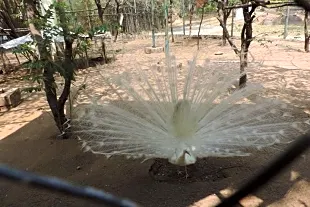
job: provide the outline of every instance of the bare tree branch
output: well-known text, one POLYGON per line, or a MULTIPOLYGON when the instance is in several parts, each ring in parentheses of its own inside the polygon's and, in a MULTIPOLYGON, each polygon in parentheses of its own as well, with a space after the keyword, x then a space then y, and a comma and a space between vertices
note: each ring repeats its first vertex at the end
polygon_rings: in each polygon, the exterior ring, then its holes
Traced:
POLYGON ((253 7, 254 5, 258 6, 262 6, 262 7, 271 9, 272 8, 278 8, 288 6, 298 6, 298 4, 293 2, 279 3, 278 2, 274 3, 259 1, 256 0, 246 4, 239 4, 231 6, 228 6, 224 8, 225 10, 230 9, 244 8, 253 7))
POLYGON ((299 6, 297 4, 292 2, 293 3, 289 3, 281 4, 276 6, 272 6, 264 7, 270 9, 283 7, 290 6, 299 6))
POLYGON ((233 49, 235 53, 235 54, 239 56, 240 54, 240 52, 236 45, 234 43, 230 36, 226 26, 223 23, 222 19, 219 17, 217 17, 217 18, 220 23, 220 25, 223 29, 226 37, 230 45, 233 49))
POLYGON ((294 0, 297 4, 298 6, 303 7, 306 11, 310 11, 310 1, 308 0, 294 0))
POLYGON ((224 38, 226 38, 228 42, 234 51, 236 55, 238 55, 240 58, 240 51, 234 43, 230 36, 228 31, 226 25, 223 20, 224 19, 223 16, 225 15, 224 12, 223 7, 224 9, 224 3, 221 1, 216 1, 218 2, 217 9, 218 16, 217 18, 220 23, 220 26, 223 28, 224 38))
POLYGON ((199 27, 198 33, 197 46, 198 51, 199 50, 200 34, 201 27, 204 16, 204 12, 205 12, 204 8, 206 4, 206 2, 204 2, 204 4, 202 6, 202 13, 200 22, 199 27))

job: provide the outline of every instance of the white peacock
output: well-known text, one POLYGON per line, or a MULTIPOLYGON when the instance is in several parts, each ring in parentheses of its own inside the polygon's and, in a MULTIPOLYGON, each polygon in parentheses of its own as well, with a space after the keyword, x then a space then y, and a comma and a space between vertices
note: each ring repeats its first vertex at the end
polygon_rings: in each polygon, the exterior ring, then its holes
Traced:
POLYGON ((299 134, 305 133, 310 124, 308 118, 294 117, 290 105, 275 100, 259 99, 253 102, 253 94, 257 94, 264 88, 259 84, 249 84, 232 92, 228 90, 240 76, 238 70, 228 70, 211 69, 208 60, 202 66, 198 66, 195 59, 189 62, 188 70, 181 70, 176 66, 176 57, 170 56, 162 70, 158 71, 155 66, 150 67, 148 72, 140 70, 138 74, 127 74, 110 80, 112 84, 116 84, 128 94, 133 102, 102 104, 94 103, 82 106, 77 111, 72 122, 74 131, 82 142, 85 149, 97 154, 102 154, 108 157, 115 155, 124 155, 128 158, 161 158, 168 159, 170 163, 181 166, 194 164, 197 159, 211 156, 218 157, 243 156, 249 155, 249 148, 259 149, 279 143, 286 143, 293 140, 299 134))

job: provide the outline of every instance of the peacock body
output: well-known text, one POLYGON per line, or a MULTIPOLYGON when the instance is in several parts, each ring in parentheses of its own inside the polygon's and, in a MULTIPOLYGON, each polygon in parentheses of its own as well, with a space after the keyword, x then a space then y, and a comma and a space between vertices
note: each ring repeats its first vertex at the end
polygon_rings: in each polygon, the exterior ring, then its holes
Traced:
POLYGON ((110 85, 116 85, 128 94, 130 101, 121 101, 107 104, 93 103, 81 106, 76 110, 72 123, 74 131, 82 142, 85 149, 98 154, 102 154, 108 157, 115 155, 124 155, 129 158, 161 158, 168 159, 170 163, 182 166, 194 164, 197 159, 211 156, 220 157, 249 155, 252 149, 259 149, 279 143, 286 143, 291 141, 299 134, 305 133, 310 124, 308 118, 294 117, 294 108, 285 103, 275 100, 259 98, 259 93, 264 89, 260 84, 248 84, 244 87, 237 90, 234 86, 240 75, 238 70, 223 70, 211 67, 208 60, 202 66, 198 66, 195 59, 189 62, 187 70, 182 70, 177 66, 175 57, 171 56, 160 69, 156 66, 152 66, 147 71, 141 70, 136 74, 124 73, 109 80, 110 85))

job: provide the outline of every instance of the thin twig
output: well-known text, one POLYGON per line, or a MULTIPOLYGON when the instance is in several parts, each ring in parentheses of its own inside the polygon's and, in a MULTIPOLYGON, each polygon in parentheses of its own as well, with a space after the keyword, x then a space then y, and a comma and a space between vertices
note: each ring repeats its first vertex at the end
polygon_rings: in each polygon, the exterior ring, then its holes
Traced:
POLYGON ((205 2, 202 7, 202 14, 199 26, 198 35, 197 46, 199 51, 200 34, 201 27, 204 15, 204 8, 206 4, 205 2))
POLYGON ((235 54, 239 56, 240 55, 240 51, 234 43, 230 36, 228 31, 221 18, 219 17, 217 18, 220 23, 220 26, 223 28, 226 38, 228 41, 230 45, 233 49, 235 53, 235 54))

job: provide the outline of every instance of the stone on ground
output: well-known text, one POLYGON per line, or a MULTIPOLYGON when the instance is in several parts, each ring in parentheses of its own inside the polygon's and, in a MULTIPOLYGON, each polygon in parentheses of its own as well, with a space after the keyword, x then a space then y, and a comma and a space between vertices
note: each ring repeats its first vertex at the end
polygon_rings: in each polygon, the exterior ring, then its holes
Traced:
POLYGON ((20 104, 21 100, 21 92, 19 88, 10 88, 12 89, 4 90, 5 89, 0 90, 0 111, 5 111, 10 108, 15 107, 20 104))
POLYGON ((145 49, 145 53, 148 54, 155 53, 159 53, 164 51, 163 47, 146 47, 145 49))

